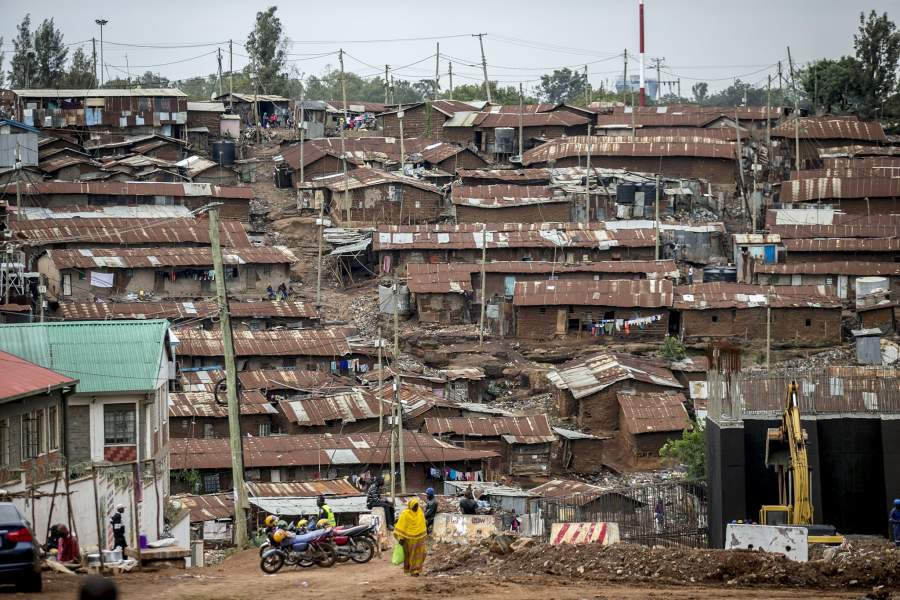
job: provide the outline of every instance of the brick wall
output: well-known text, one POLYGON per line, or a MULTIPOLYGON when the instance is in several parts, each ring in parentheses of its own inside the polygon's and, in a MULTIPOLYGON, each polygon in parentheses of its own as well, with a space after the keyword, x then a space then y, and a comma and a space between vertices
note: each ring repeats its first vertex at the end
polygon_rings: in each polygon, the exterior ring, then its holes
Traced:
POLYGON ((437 168, 446 172, 455 174, 458 169, 478 169, 487 167, 488 163, 479 156, 467 149, 459 153, 434 165, 437 168))
MULTIPOLYGON (((622 168, 632 171, 654 173, 660 170, 660 163, 662 173, 688 178, 704 178, 714 183, 725 184, 734 184, 737 176, 735 161, 728 159, 681 157, 662 157, 661 162, 659 157, 601 156, 591 156, 591 166, 599 168, 622 168)), ((585 166, 586 156, 579 157, 568 157, 557 160, 553 166, 557 167, 585 166)), ((544 163, 528 165, 530 167, 548 166, 544 163)))
POLYGON ((572 202, 556 202, 538 205, 518 206, 503 208, 483 208, 465 205, 456 205, 457 223, 529 223, 552 222, 567 222, 571 220, 572 202))
POLYGON ((616 396, 618 392, 623 391, 630 393, 672 392, 674 388, 659 386, 643 382, 631 380, 625 380, 614 384, 601 391, 578 400, 577 423, 579 427, 588 428, 592 433, 603 432, 613 432, 619 430, 620 426, 619 419, 620 410, 618 401, 616 396))
MULTIPOLYGON (((742 309, 688 310, 681 311, 681 327, 685 338, 701 339, 730 338, 738 340, 766 341, 766 308, 761 307, 742 309)), ((773 343, 786 343, 815 346, 840 343, 841 335, 841 310, 837 308, 776 308, 772 310, 771 325, 771 334, 773 343)))
POLYGON ((630 327, 627 335, 624 331, 615 332, 610 336, 595 336, 598 341, 608 340, 622 341, 656 339, 662 339, 668 331, 668 309, 607 307, 603 306, 521 306, 516 308, 516 336, 522 338, 545 339, 557 336, 558 310, 566 310, 566 337, 577 338, 592 338, 591 332, 584 330, 584 324, 605 319, 629 319, 661 315, 661 320, 647 325, 644 329, 630 327), (573 320, 580 322, 578 328, 573 330, 573 320))
POLYGON ((436 222, 443 207, 443 198, 441 194, 405 184, 387 183, 351 190, 352 204, 349 211, 342 199, 343 193, 332 195, 332 214, 343 224, 353 223, 380 224, 422 224, 436 222), (402 201, 391 200, 390 189, 399 185, 402 189, 402 201))
POLYGON ((468 323, 471 318, 471 311, 467 309, 466 303, 463 295, 456 293, 448 294, 416 294, 416 307, 419 321, 425 323, 458 324, 468 323))
POLYGON ((890 332, 895 328, 894 317, 894 307, 890 305, 883 308, 861 311, 858 313, 860 320, 861 327, 864 328, 886 327, 890 332))
MULTIPOLYGON (((403 128, 403 137, 429 137, 441 140, 442 125, 449 118, 442 113, 424 105, 420 105, 409 109, 404 109, 403 128), (431 132, 428 136, 429 122, 429 117, 431 132)), ((379 117, 383 135, 387 137, 400 137, 399 120, 395 112, 379 117)))

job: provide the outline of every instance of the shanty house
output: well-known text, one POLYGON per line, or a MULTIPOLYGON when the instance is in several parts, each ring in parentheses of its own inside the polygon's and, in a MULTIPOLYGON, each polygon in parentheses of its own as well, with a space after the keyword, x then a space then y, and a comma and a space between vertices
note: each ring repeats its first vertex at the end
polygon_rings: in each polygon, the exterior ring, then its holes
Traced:
POLYGON ((767 314, 771 314, 769 331, 773 343, 797 346, 821 346, 839 344, 841 339, 841 303, 833 286, 761 286, 745 284, 716 282, 676 287, 673 308, 679 316, 678 330, 685 341, 720 340, 765 342, 767 333, 767 314))
POLYGON ((518 222, 525 223, 566 222, 572 220, 574 198, 558 190, 553 190, 546 186, 490 185, 469 186, 465 185, 456 185, 451 188, 451 201, 455 211, 457 223, 509 223, 518 222))
POLYGON ((427 432, 467 449, 478 449, 496 452, 500 457, 490 465, 491 472, 484 478, 490 481, 495 475, 524 476, 544 475, 549 473, 551 445, 556 439, 552 432, 546 414, 520 417, 471 417, 449 418, 426 418, 424 425, 427 432))
MULTIPOLYGON (((344 477, 366 473, 371 477, 390 472, 389 452, 391 441, 390 436, 377 433, 287 435, 263 437, 246 437, 243 441, 248 482, 305 481, 316 479, 344 477)), ((485 470, 487 461, 496 457, 494 452, 461 448, 423 433, 404 431, 405 474, 408 489, 423 489, 434 483, 433 473, 436 465, 459 472, 475 472, 485 470)), ((202 481, 218 482, 219 489, 230 489, 232 485, 229 439, 172 439, 170 458, 173 472, 187 469, 199 471, 202 481)))
POLYGON ((864 177, 805 177, 782 182, 779 198, 782 203, 812 204, 816 206, 824 204, 848 214, 861 216, 878 215, 890 215, 900 212, 900 178, 863 176, 864 177))
POLYGON ((257 125, 264 116, 275 114, 284 122, 291 113, 291 99, 271 94, 248 94, 233 92, 217 96, 214 100, 220 102, 229 107, 229 111, 233 114, 240 115, 242 123, 251 126, 257 125))
POLYGON ((294 113, 293 120, 297 127, 304 130, 303 135, 304 139, 325 138, 325 127, 328 105, 325 101, 311 100, 298 100, 294 102, 294 113))
POLYGON ((689 427, 690 423, 685 405, 686 400, 681 393, 670 394, 657 392, 651 393, 628 394, 620 392, 617 396, 620 411, 619 418, 622 444, 633 460, 645 458, 659 459, 659 451, 666 442, 680 438, 683 431, 689 427))
POLYGON ((605 444, 612 436, 600 436, 558 427, 553 427, 553 432, 557 437, 558 441, 554 463, 555 467, 562 472, 584 474, 593 474, 602 471, 605 444))
MULTIPOLYGON (((194 298, 212 295, 214 288, 213 260, 210 248, 179 247, 165 248, 139 248, 50 250, 37 261, 38 270, 48 281, 48 289, 51 296, 58 299, 85 299, 151 292, 157 297, 182 298, 194 298)), ((225 274, 231 294, 245 294, 260 297, 270 285, 273 289, 290 280, 290 266, 298 260, 285 246, 223 249, 225 274)))
POLYGON ((441 138, 443 133, 443 124, 458 112, 466 112, 483 109, 487 103, 483 101, 436 100, 429 102, 421 102, 404 106, 400 106, 377 115, 379 126, 385 136, 400 137, 400 113, 402 113, 403 136, 408 137, 428 137, 441 138))
POLYGON ((379 431, 379 422, 386 423, 391 419, 392 404, 377 397, 369 391, 361 388, 353 388, 343 391, 335 391, 324 393, 317 393, 285 399, 278 402, 279 428, 283 432, 292 434, 325 433, 354 433, 379 431))
POLYGON ((900 262, 850 261, 830 261, 828 262, 798 262, 756 265, 754 270, 756 283, 763 285, 782 286, 835 286, 838 298, 842 300, 852 299, 856 296, 857 280, 864 277, 884 277, 888 279, 890 289, 896 294, 900 294, 900 262))
POLYGON ((559 138, 582 135, 588 132, 592 119, 586 116, 566 111, 518 114, 494 112, 473 112, 456 112, 453 117, 444 122, 442 128, 442 139, 466 146, 472 146, 480 151, 493 156, 495 160, 508 160, 511 156, 520 155, 536 144, 559 138), (524 148, 520 149, 518 139, 518 128, 521 128, 524 148))
POLYGON ((814 168, 820 165, 820 149, 845 146, 854 144, 881 145, 886 143, 887 139, 881 124, 876 121, 862 121, 854 116, 829 116, 816 117, 795 117, 784 121, 771 130, 771 137, 783 146, 782 152, 791 159, 795 159, 795 138, 800 137, 800 161, 803 168, 814 168))
POLYGON ((33 167, 39 164, 39 145, 38 138, 39 130, 34 127, 9 119, 0 118, 0 170, 15 167, 17 162, 24 167, 33 167))
POLYGON ((544 339, 560 336, 571 337, 594 337, 597 341, 661 339, 668 333, 669 313, 672 302, 673 284, 665 280, 551 280, 516 283, 512 302, 515 309, 515 328, 518 337, 544 339))
POLYGON ((683 388, 670 370, 651 361, 632 355, 602 352, 572 360, 549 372, 547 376, 554 388, 558 415, 562 418, 572 419, 580 429, 587 429, 592 433, 612 433, 620 429, 617 393, 678 392, 683 388))
MULTIPOLYGON (((224 394, 217 400, 213 391, 171 393, 169 408, 171 438, 229 438, 228 410, 224 394)), ((241 435, 266 436, 278 431, 278 427, 274 427, 274 419, 278 412, 259 390, 242 390, 239 396, 241 435)))
POLYGON ((203 143, 199 147, 192 142, 195 148, 206 150, 209 139, 217 139, 222 136, 221 126, 222 116, 226 113, 224 103, 216 101, 203 101, 199 102, 189 101, 187 105, 187 123, 189 139, 195 136, 203 143))

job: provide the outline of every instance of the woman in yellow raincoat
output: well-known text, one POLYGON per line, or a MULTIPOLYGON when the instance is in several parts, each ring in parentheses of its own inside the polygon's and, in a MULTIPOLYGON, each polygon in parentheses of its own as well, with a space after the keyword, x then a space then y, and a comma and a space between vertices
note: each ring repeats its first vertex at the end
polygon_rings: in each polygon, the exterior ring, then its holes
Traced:
POLYGON ((417 498, 413 498, 408 501, 407 507, 400 515, 393 532, 394 536, 402 546, 404 551, 404 573, 415 576, 420 575, 427 553, 426 543, 427 531, 424 513, 417 498))

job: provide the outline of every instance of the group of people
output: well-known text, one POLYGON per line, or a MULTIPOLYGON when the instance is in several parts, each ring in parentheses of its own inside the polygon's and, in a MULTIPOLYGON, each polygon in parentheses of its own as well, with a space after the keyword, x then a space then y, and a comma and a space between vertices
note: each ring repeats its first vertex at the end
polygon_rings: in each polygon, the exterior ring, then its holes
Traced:
POLYGON ((403 549, 404 557, 403 567, 405 574, 416 576, 420 575, 427 553, 426 539, 433 531, 434 521, 438 511, 438 504, 434 489, 430 487, 425 490, 426 499, 423 507, 418 496, 409 500, 406 507, 395 521, 394 503, 384 497, 385 478, 379 476, 374 479, 367 489, 367 508, 371 509, 379 507, 384 510, 387 529, 393 532, 394 537, 403 549))
POLYGON ((278 286, 277 291, 270 285, 267 286, 267 296, 268 300, 277 301, 282 301, 286 300, 290 296, 290 292, 286 284, 283 282, 278 286))
POLYGON ((263 112, 260 124, 262 128, 274 128, 282 126, 292 127, 292 119, 288 116, 283 118, 280 114, 276 113, 268 114, 267 112, 263 112))

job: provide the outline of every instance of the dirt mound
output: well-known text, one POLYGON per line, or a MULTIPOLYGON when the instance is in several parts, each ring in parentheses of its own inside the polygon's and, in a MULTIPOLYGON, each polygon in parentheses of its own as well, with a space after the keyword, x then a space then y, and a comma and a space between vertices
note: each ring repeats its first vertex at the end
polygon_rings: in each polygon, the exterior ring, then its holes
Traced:
POLYGON ((470 573, 512 577, 544 573, 569 579, 582 579, 615 582, 648 582, 677 585, 703 584, 752 585, 823 588, 856 586, 863 587, 882 586, 900 589, 900 551, 892 548, 858 552, 848 551, 831 560, 818 560, 798 564, 778 555, 749 551, 739 551, 653 548, 624 544, 608 546, 588 545, 584 546, 535 544, 521 548, 508 555, 501 555, 491 551, 491 543, 487 541, 477 545, 459 546, 436 545, 429 557, 429 572, 455 574, 470 573))

